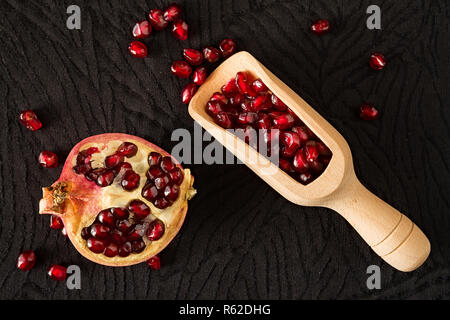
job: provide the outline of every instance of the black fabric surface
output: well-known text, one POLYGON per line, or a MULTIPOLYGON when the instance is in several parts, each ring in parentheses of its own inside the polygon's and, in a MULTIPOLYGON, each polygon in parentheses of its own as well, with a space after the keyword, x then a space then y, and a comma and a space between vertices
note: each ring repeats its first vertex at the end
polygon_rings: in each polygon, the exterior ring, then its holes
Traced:
POLYGON ((190 30, 189 40, 182 42, 173 38, 169 31, 154 33, 148 41, 151 54, 146 60, 132 58, 127 51, 132 25, 153 8, 166 6, 168 1, 45 1, 1 0, 0 5, 0 102, 1 136, 0 299, 343 299, 362 298, 437 299, 450 297, 449 153, 450 59, 450 7, 448 1, 325 1, 264 1, 260 0, 181 1, 190 30), (56 150, 62 161, 76 142, 88 136, 108 132, 124 132, 140 136, 170 151, 175 144, 169 139, 174 128, 193 130, 193 123, 180 99, 181 87, 186 84, 169 73, 170 62, 182 58, 182 48, 215 45, 226 36, 237 40, 239 48, 250 52, 322 114, 346 138, 353 152, 355 170, 364 185, 412 219, 429 237, 432 247, 431 256, 421 268, 408 274, 396 271, 380 259, 339 215, 327 209, 299 207, 282 198, 244 165, 187 165, 195 175, 198 194, 191 202, 186 221, 179 234, 161 255, 163 269, 152 272, 145 264, 122 268, 103 267, 84 259, 60 233, 49 228, 49 217, 37 215, 42 186, 51 184, 60 175, 60 169, 41 169, 36 160, 41 150, 56 150), (71 290, 47 277, 46 270, 53 263, 80 265, 82 275, 82 290, 71 290), (27 108, 35 109, 45 126, 38 132, 27 131, 17 120, 19 112, 27 108), (16 256, 25 249, 36 249, 38 265, 27 274, 15 268, 16 256), (366 7, 375 3, 382 8, 382 31, 371 31, 366 28, 366 7), (364 101, 372 102, 381 111, 381 118, 373 122, 362 122, 354 111, 364 101), (66 7, 71 4, 80 5, 82 12, 82 30, 66 29, 66 7), (373 264, 381 266, 382 290, 371 290, 366 287, 367 267, 373 264), (319 38, 308 31, 309 24, 317 18, 330 19, 333 31, 319 38), (387 67, 379 72, 369 69, 368 57, 372 51, 384 52, 388 61, 387 67))

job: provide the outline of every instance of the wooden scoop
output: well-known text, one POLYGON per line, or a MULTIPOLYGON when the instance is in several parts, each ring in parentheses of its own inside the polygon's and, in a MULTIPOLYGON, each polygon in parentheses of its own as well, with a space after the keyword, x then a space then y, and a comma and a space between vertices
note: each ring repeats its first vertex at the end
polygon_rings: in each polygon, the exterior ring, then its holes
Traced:
POLYGON ((375 252, 392 266, 401 271, 413 271, 425 262, 430 252, 430 242, 424 234, 411 220, 370 192, 361 184, 355 175, 350 148, 342 135, 299 96, 247 52, 239 52, 230 57, 217 68, 200 88, 189 104, 189 113, 194 119, 238 158, 285 198, 297 204, 305 206, 320 206, 333 209, 343 216, 356 230, 375 252), (244 71, 253 77, 262 79, 266 86, 297 114, 300 118, 330 149, 333 155, 327 168, 317 179, 305 186, 297 182, 267 159, 259 155, 257 151, 231 133, 216 125, 206 112, 205 107, 212 94, 217 91, 240 71, 244 71), (249 161, 255 158, 259 161, 249 161))

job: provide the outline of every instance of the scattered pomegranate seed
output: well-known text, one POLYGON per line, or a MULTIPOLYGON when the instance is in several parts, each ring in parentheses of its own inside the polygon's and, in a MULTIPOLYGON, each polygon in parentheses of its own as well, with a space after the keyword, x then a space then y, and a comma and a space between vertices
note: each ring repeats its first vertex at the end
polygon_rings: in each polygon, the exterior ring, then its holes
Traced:
POLYGON ((322 19, 320 20, 318 20, 311 25, 311 31, 316 34, 322 34, 328 32, 330 29, 330 24, 328 20, 322 19))
POLYGON ((147 264, 151 269, 156 270, 160 270, 161 267, 160 260, 159 256, 155 256, 151 258, 147 261, 147 264))
POLYGON ((64 225, 62 219, 55 215, 51 215, 50 222, 50 227, 55 230, 60 230, 64 228, 64 225))
POLYGON ((374 120, 378 118, 379 116, 379 112, 376 108, 371 105, 367 104, 364 104, 360 106, 359 111, 359 115, 361 119, 366 120, 374 120))
POLYGON ((183 50, 183 55, 186 61, 190 63, 191 65, 195 66, 200 65, 203 61, 203 54, 199 51, 195 49, 189 49, 189 48, 183 50))
POLYGON ((172 73, 180 78, 188 78, 192 72, 192 68, 191 67, 187 62, 179 60, 180 61, 174 61, 171 66, 171 71, 172 73))
POLYGON ((53 264, 48 270, 48 274, 53 280, 62 281, 66 279, 67 275, 67 268, 60 265, 53 264))
POLYGON ((211 63, 217 62, 220 58, 221 56, 221 52, 216 48, 209 46, 210 47, 205 47, 203 50, 203 55, 205 59, 206 60, 211 63))
POLYGON ((141 39, 149 37, 151 33, 152 29, 151 24, 146 20, 136 23, 135 25, 132 32, 134 38, 139 39, 141 39))
POLYGON ((380 70, 384 68, 386 64, 386 61, 384 55, 380 53, 373 53, 370 58, 369 63, 372 69, 376 70, 380 70))
POLYGON ((138 41, 134 41, 129 45, 128 49, 131 54, 135 57, 140 58, 144 58, 148 55, 148 51, 147 46, 143 43, 138 41))
POLYGON ((205 81, 207 77, 207 71, 205 67, 199 67, 194 71, 193 75, 193 79, 192 79, 195 84, 199 86, 203 84, 205 81))
POLYGON ((189 83, 183 88, 182 93, 182 101, 184 104, 188 104, 191 100, 192 98, 195 94, 198 88, 198 86, 194 83, 189 83))
POLYGON ((42 167, 47 168, 56 168, 58 165, 58 157, 55 153, 48 151, 42 151, 39 156, 38 159, 39 162, 42 167))
POLYGON ((169 6, 165 11, 163 16, 165 20, 171 22, 176 20, 180 18, 181 16, 182 10, 180 6, 178 4, 174 3, 170 5, 169 6))
POLYGON ((155 30, 161 30, 165 29, 168 25, 168 21, 165 20, 164 17, 162 10, 158 9, 152 9, 149 13, 148 17, 150 22, 150 23, 155 30))
POLYGON ((180 19, 178 19, 173 23, 171 31, 174 37, 180 40, 186 40, 188 37, 188 24, 184 21, 180 19))
POLYGON ((21 253, 18 257, 17 262, 17 268, 23 270, 23 271, 27 271, 31 270, 34 266, 36 261, 36 256, 34 252, 35 251, 28 250, 30 251, 25 251, 21 253))
POLYGON ((42 126, 42 124, 35 113, 31 110, 26 110, 22 112, 21 112, 19 116, 19 118, 22 124, 28 129, 32 131, 34 131, 39 130, 42 126))
POLYGON ((219 47, 221 51, 224 58, 227 58, 233 54, 236 50, 236 43, 231 39, 225 39, 221 41, 219 47))

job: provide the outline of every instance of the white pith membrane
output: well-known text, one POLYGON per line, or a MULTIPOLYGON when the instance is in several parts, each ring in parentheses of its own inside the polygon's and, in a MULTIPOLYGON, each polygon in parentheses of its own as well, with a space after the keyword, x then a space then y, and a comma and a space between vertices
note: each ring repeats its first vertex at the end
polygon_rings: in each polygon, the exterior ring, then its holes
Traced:
MULTIPOLYGON (((163 157, 170 155, 160 149, 156 150, 144 144, 132 139, 112 140, 105 143, 88 143, 81 145, 72 159, 72 163, 68 164, 71 168, 75 166, 78 153, 91 147, 97 147, 100 152, 91 155, 91 164, 93 169, 103 167, 105 157, 114 154, 120 145, 124 142, 134 143, 138 148, 137 155, 123 159, 132 165, 132 170, 140 176, 139 186, 133 191, 125 191, 120 184, 122 175, 118 174, 111 185, 106 187, 99 187, 92 181, 87 181, 83 175, 79 175, 72 171, 74 178, 71 184, 75 190, 77 184, 90 185, 93 191, 91 195, 74 192, 67 197, 70 201, 66 207, 66 213, 59 215, 64 221, 69 238, 81 254, 93 261, 102 264, 113 266, 126 266, 145 261, 160 252, 177 234, 184 220, 187 209, 187 203, 196 193, 192 186, 193 180, 189 169, 183 169, 184 177, 180 186, 178 199, 165 209, 158 209, 150 202, 141 196, 141 192, 147 180, 146 173, 149 167, 148 156, 151 152, 159 152, 163 157), (108 257, 100 253, 94 253, 87 246, 87 241, 81 237, 82 228, 92 225, 101 210, 117 207, 122 208, 127 208, 129 203, 136 199, 141 200, 151 209, 151 213, 144 219, 135 222, 133 213, 131 210, 128 220, 138 224, 148 225, 152 220, 159 219, 164 223, 165 229, 164 235, 158 241, 149 241, 145 234, 141 237, 147 247, 140 253, 131 253, 126 257, 108 257), (78 201, 88 204, 84 208, 89 208, 88 212, 75 213, 71 204, 78 201), (71 219, 71 223, 67 225, 65 219, 71 219), (96 199, 95 203, 89 203, 93 197, 96 199), (77 215, 78 223, 72 218, 77 215)), ((47 191, 44 187, 44 198, 40 203, 40 213, 53 213, 48 200, 45 195, 47 191)), ((63 177, 53 185, 63 181, 63 177)), ((85 188, 86 191, 91 189, 85 188)))

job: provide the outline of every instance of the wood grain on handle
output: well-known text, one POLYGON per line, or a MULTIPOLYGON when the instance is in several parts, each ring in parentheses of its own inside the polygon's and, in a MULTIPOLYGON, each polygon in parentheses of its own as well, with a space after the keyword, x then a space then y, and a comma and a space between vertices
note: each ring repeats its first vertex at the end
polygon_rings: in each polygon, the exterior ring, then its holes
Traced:
POLYGON ((421 230, 407 217, 366 189, 356 178, 356 177, 346 184, 346 188, 339 198, 330 202, 327 206, 341 214, 355 229, 377 254, 393 267, 401 271, 409 272, 417 269, 427 258, 430 252, 430 242, 421 230))

